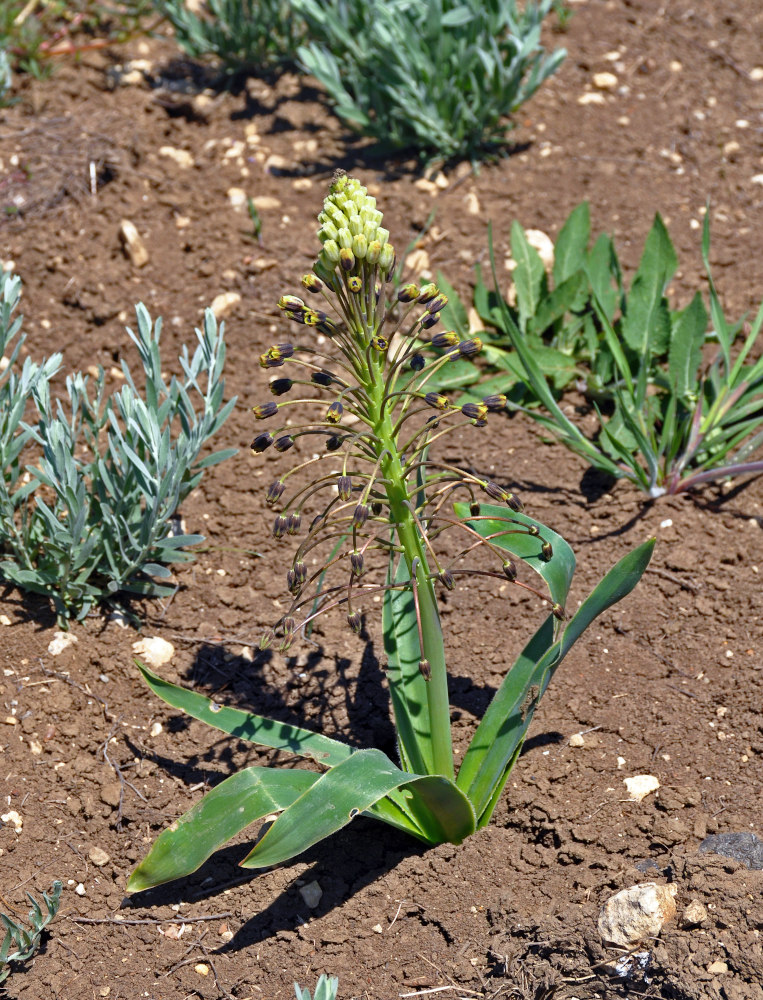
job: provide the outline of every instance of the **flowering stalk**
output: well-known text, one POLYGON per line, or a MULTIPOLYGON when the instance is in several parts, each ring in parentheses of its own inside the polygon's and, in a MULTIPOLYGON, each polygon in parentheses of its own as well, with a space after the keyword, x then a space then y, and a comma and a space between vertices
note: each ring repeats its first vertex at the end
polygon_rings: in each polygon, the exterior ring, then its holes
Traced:
POLYGON ((266 503, 280 508, 273 525, 274 538, 300 537, 285 579, 293 600, 288 611, 260 643, 286 649, 322 612, 341 607, 353 632, 361 632, 364 602, 382 596, 388 682, 397 730, 400 767, 378 749, 355 749, 337 739, 218 704, 140 668, 151 690, 173 706, 235 737, 311 759, 321 770, 251 767, 225 778, 161 835, 128 881, 128 891, 141 890, 195 871, 213 852, 253 822, 279 814, 241 863, 245 868, 281 864, 365 813, 428 843, 460 842, 488 822, 518 756, 536 705, 566 653, 595 617, 634 588, 649 560, 654 540, 645 543, 611 569, 566 625, 564 609, 574 570, 574 554, 561 537, 523 513, 519 499, 497 483, 429 456, 444 437, 467 425, 485 427, 490 412, 505 407, 503 395, 457 406, 436 391, 437 375, 452 359, 476 357, 481 342, 434 330, 446 300, 434 284, 402 286, 390 302, 388 292, 395 256, 374 201, 358 181, 336 174, 319 220, 323 249, 302 287, 331 311, 311 307, 300 297, 284 294, 279 303, 285 315, 308 334, 303 343, 282 342, 269 348, 259 360, 266 371, 291 365, 288 378, 278 371, 269 388, 275 398, 254 407, 255 416, 274 425, 254 438, 253 452, 284 451, 322 438, 324 451, 304 457, 267 487, 266 503), (507 672, 454 774, 443 636, 436 601, 436 588, 453 589, 458 574, 484 574, 546 596, 519 577, 519 564, 534 570, 547 589, 551 611, 507 672), (481 550, 491 562, 471 565, 474 551, 481 550), (332 395, 329 404, 315 392, 319 388, 332 395), (295 404, 304 416, 290 419, 295 404))

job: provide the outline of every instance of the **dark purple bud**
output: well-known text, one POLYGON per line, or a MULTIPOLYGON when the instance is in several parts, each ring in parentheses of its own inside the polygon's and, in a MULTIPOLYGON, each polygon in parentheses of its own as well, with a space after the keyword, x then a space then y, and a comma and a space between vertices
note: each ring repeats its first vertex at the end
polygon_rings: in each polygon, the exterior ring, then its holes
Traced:
POLYGON ((343 475, 339 477, 337 485, 339 498, 343 501, 348 501, 352 495, 352 482, 350 476, 343 475))
POLYGON ((251 445, 251 451, 256 454, 262 453, 273 444, 273 436, 269 433, 264 433, 256 436, 251 445))
POLYGON ((480 515, 481 511, 481 506, 478 502, 474 501, 470 503, 470 514, 472 517, 476 517, 480 515))
POLYGON ((336 323, 328 318, 320 321, 316 324, 316 328, 320 333, 333 338, 336 334, 338 329, 336 323))
POLYGON ((564 607, 558 603, 554 603, 552 606, 552 613, 554 617, 561 621, 565 621, 567 617, 564 607))
POLYGON ((445 569, 439 572, 437 577, 440 583, 448 590, 453 590, 455 586, 455 582, 452 574, 449 570, 445 569))
POLYGON ((282 496, 285 490, 285 484, 279 480, 275 480, 268 488, 266 498, 266 503, 270 506, 274 505, 282 496))
POLYGON ((427 683, 431 678, 431 667, 429 661, 426 659, 421 659, 419 665, 419 669, 422 676, 427 683))
POLYGON ((470 357, 474 356, 480 352, 482 348, 482 341, 477 337, 463 341, 457 346, 460 354, 465 357, 470 357))
POLYGON ((287 583, 289 591, 295 596, 298 596, 307 579, 307 570, 304 562, 300 561, 294 564, 287 574, 287 583))
POLYGON ((398 292, 398 301, 406 303, 415 300, 421 292, 417 285, 412 282, 401 287, 398 292))
POLYGON ((324 283, 314 274, 310 273, 304 275, 302 279, 302 286, 312 293, 318 293, 322 291, 324 287, 324 283))
POLYGON ((293 345, 289 343, 283 343, 277 345, 271 346, 265 353, 260 356, 260 366, 263 368, 269 368, 281 366, 285 360, 293 355, 294 351, 293 345))
POLYGON ((274 539, 281 539, 286 532, 287 528, 288 520, 284 515, 278 514, 274 521, 272 532, 274 539))
POLYGON ((505 408, 507 401, 506 395, 500 393, 498 394, 492 394, 483 398, 483 402, 489 411, 498 411, 505 408))
POLYGON ((384 507, 382 502, 377 500, 371 503, 371 511, 374 517, 378 517, 382 514, 384 507))
POLYGON ((375 335, 370 342, 372 347, 377 351, 381 353, 387 350, 389 345, 388 339, 380 335, 375 335))
POLYGON ((325 415, 325 419, 328 423, 335 424, 340 421, 344 411, 342 403, 337 400, 331 403, 325 415))
POLYGON ((361 292, 363 285, 362 279, 358 276, 350 276, 347 280, 347 287, 353 294, 357 294, 361 292))
POLYGON ((335 381, 334 377, 331 373, 323 371, 318 372, 313 372, 311 375, 311 381, 316 385, 327 387, 331 385, 335 381))
POLYGON ((507 560, 503 562, 502 567, 504 574, 510 582, 514 582, 517 578, 517 570, 515 565, 512 560, 507 560))
POLYGON ((340 264, 343 270, 346 272, 352 271, 355 265, 355 257, 351 249, 347 248, 342 248, 340 251, 340 264))
POLYGON ((508 493, 505 503, 514 511, 517 512, 522 512, 524 509, 523 505, 520 499, 515 495, 511 493, 508 493))
POLYGON ((541 553, 540 557, 544 562, 548 562, 552 559, 553 555, 553 549, 551 543, 547 541, 544 541, 541 548, 541 553))
POLYGON ((294 438, 290 435, 286 434, 276 439, 274 443, 274 449, 279 452, 287 452, 294 444, 294 438))
POLYGON ((459 341, 458 334, 454 331, 448 331, 434 334, 431 339, 431 345, 436 348, 454 347, 458 345, 459 341))
POLYGON ((450 404, 448 398, 440 393, 433 392, 429 392, 424 396, 424 400, 427 405, 440 410, 445 410, 449 408, 450 404))
POLYGON ((301 585, 298 583, 294 569, 290 569, 287 573, 287 588, 292 595, 298 597, 301 590, 301 585))
POLYGON ((438 294, 428 303, 427 309, 429 313, 438 313, 447 305, 448 297, 443 294, 438 294))
POLYGON ((271 401, 263 404, 259 404, 252 407, 252 411, 256 419, 266 419, 276 414, 278 410, 278 404, 271 401))
POLYGON ((356 634, 359 634, 361 630, 362 624, 361 616, 359 612, 354 612, 347 615, 347 622, 352 631, 356 634))
POLYGON ((362 553, 358 551, 353 551, 350 555, 351 566, 353 575, 358 577, 362 575, 364 571, 364 558, 362 553))
POLYGON ((487 407, 482 403, 466 403, 461 406, 461 410, 464 415, 474 420, 483 421, 487 414, 487 407))
POLYGON ((325 447, 327 451, 332 452, 338 450, 341 446, 342 441, 341 438, 335 435, 331 435, 333 436, 328 437, 325 443, 325 447))
POLYGON ((288 378, 277 378, 270 382, 269 389, 274 395, 279 396, 289 392, 293 385, 293 381, 288 378))
POLYGON ((483 489, 489 497, 504 503, 510 495, 510 494, 496 483, 492 481, 487 481, 481 485, 483 489))
POLYGON ((300 297, 290 294, 286 294, 281 296, 277 304, 280 309, 295 312, 299 312, 305 308, 305 303, 300 297))
POLYGON ((438 323, 440 319, 439 313, 432 314, 428 313, 421 319, 420 323, 421 329, 429 329, 438 323))
POLYGON ((286 531, 291 536, 298 534, 301 526, 301 514, 298 512, 288 514, 287 518, 286 531))
POLYGON ((421 371, 425 367, 426 361, 424 357, 420 354, 414 354, 410 359, 409 364, 410 368, 414 371, 421 371))
POLYGON ((355 508, 352 522, 354 527, 359 528, 363 527, 368 519, 370 512, 368 504, 360 503, 355 508))

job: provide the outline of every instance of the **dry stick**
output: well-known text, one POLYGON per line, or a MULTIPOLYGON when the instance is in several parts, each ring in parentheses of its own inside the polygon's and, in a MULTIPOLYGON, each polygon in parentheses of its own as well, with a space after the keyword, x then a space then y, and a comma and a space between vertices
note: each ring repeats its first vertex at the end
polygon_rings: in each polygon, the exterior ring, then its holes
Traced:
POLYGON ((143 802, 147 801, 144 795, 129 781, 124 776, 119 766, 108 755, 107 748, 110 741, 120 726, 121 718, 116 721, 110 733, 107 737, 102 747, 102 751, 104 759, 112 768, 115 772, 120 783, 120 791, 118 809, 115 824, 116 830, 121 830, 123 813, 124 791, 125 785, 131 788, 135 793, 143 802))
POLYGON ((67 917, 71 922, 82 924, 105 924, 130 925, 176 923, 187 923, 208 921, 222 919, 235 916, 234 912, 225 912, 218 914, 204 915, 192 917, 186 917, 179 914, 173 917, 157 918, 142 918, 124 919, 117 917, 103 918, 67 917))
POLYGON ((686 590, 696 595, 699 588, 695 585, 681 579, 665 570, 658 567, 647 567, 646 572, 651 573, 674 583, 682 589, 686 590))

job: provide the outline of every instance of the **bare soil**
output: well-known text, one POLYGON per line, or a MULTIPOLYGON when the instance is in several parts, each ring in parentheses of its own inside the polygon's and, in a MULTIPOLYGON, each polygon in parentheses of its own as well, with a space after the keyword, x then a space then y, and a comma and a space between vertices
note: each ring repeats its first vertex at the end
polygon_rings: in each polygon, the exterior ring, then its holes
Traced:
MULTIPOLYGON (((6 587, 1 594, 0 762, 4 809, 20 813, 24 827, 0 826, 3 908, 25 912, 24 891, 64 881, 62 909, 39 956, 7 981, 7 995, 27 1000, 285 998, 323 972, 340 976, 340 996, 384 1000, 404 995, 575 1000, 622 996, 738 1000, 763 999, 763 873, 697 848, 708 832, 761 833, 763 479, 648 503, 628 485, 597 484, 580 461, 519 416, 496 419, 452 444, 450 455, 518 490, 529 511, 569 539, 580 561, 572 600, 581 598, 615 560, 651 534, 659 538, 653 565, 634 594, 602 617, 571 653, 537 711, 531 733, 491 826, 461 845, 427 849, 363 817, 287 866, 255 875, 236 867, 257 832, 222 851, 189 880, 125 900, 125 879, 157 833, 231 770, 273 757, 180 716, 149 695, 132 662, 137 632, 95 614, 73 629, 77 643, 55 658, 48 650, 56 626, 45 604, 6 587), (595 928, 600 904, 621 887, 651 879, 677 886, 678 917, 651 943, 647 970, 620 977, 595 928), (662 787, 640 802, 628 801, 623 777, 654 774, 662 787), (707 907, 701 926, 686 926, 680 916, 693 899, 707 907), (315 880, 323 894, 311 909, 299 890, 315 880), (109 856, 97 866, 93 847, 109 856)), ((255 651, 258 636, 282 613, 284 556, 272 540, 262 489, 273 477, 269 459, 250 455, 251 406, 265 397, 257 355, 284 331, 274 302, 296 286, 315 255, 313 224, 333 169, 343 165, 375 190, 396 244, 402 248, 437 213, 420 249, 464 293, 493 223, 500 260, 513 218, 554 235, 577 202, 590 199, 594 232, 610 231, 631 274, 656 210, 666 218, 682 264, 670 294, 678 306, 703 285, 698 222, 709 198, 716 282, 733 319, 758 307, 763 287, 761 92, 761 9, 724 0, 590 0, 575 4, 567 33, 547 39, 570 50, 563 68, 518 115, 514 154, 473 174, 454 167, 443 187, 421 185, 413 160, 378 161, 342 128, 311 83, 289 75, 204 98, 147 83, 113 85, 113 65, 130 57, 150 59, 153 77, 193 78, 168 45, 153 42, 63 65, 52 79, 27 85, 17 106, 0 112, 0 199, 18 211, 0 220, 0 254, 23 277, 28 352, 36 357, 62 349, 68 370, 133 358, 124 328, 138 300, 165 319, 164 347, 169 365, 216 294, 235 290, 242 298, 226 318, 229 392, 240 402, 215 445, 240 447, 238 457, 210 471, 182 511, 187 528, 208 538, 195 563, 178 569, 175 599, 136 605, 144 635, 164 637, 177 649, 164 675, 227 701, 391 752, 393 745, 377 618, 367 616, 367 640, 349 635, 340 617, 324 619, 316 647, 295 647, 289 655, 255 651), (263 245, 252 240, 248 217, 228 202, 231 186, 262 199, 263 245), (117 237, 121 219, 134 222, 150 254, 146 267, 133 268, 117 237), (596 91, 591 77, 604 70, 618 77, 616 90, 596 91), (187 151, 193 165, 184 168, 160 151, 167 146, 187 151)), ((455 739, 462 749, 493 690, 544 612, 538 602, 471 581, 445 603, 455 739)))

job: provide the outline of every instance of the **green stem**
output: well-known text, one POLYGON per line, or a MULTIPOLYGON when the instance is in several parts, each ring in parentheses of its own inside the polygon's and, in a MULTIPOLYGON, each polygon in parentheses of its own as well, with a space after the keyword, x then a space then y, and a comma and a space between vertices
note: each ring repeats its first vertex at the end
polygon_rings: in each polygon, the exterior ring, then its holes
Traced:
POLYGON ((429 571, 426 547, 408 504, 408 491, 406 478, 397 448, 396 436, 389 408, 384 406, 384 386, 380 364, 373 384, 369 386, 371 416, 376 438, 377 453, 381 458, 381 469, 385 481, 390 513, 412 580, 411 586, 417 586, 424 648, 420 656, 429 662, 431 675, 426 685, 433 772, 454 780, 454 773, 447 677, 442 631, 433 583, 429 571), (415 566, 415 583, 412 577, 415 566))

